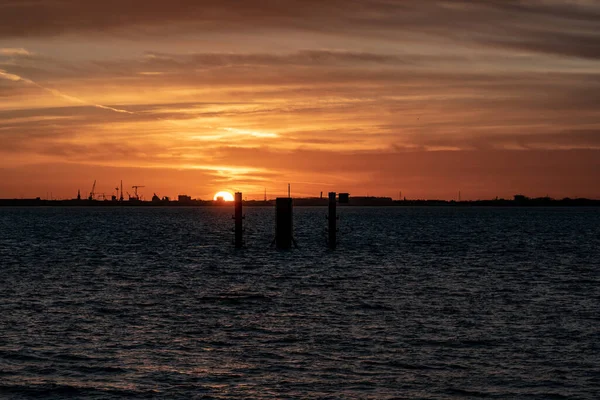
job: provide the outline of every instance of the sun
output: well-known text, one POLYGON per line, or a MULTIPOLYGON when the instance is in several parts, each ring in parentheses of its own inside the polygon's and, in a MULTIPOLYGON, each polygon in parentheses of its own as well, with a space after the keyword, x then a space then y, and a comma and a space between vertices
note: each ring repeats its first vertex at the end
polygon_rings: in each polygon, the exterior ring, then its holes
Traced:
POLYGON ((214 196, 213 200, 218 200, 218 198, 222 198, 225 201, 234 201, 234 198, 232 194, 226 191, 221 191, 217 193, 214 196))

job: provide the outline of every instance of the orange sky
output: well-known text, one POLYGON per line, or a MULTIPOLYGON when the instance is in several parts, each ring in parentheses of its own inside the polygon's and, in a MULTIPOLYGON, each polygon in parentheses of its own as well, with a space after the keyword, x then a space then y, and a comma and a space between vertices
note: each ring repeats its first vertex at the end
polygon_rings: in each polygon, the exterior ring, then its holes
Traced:
POLYGON ((409 198, 455 198, 460 189, 463 199, 509 197, 514 194, 600 197, 600 126, 600 5, 595 1, 505 1, 267 0, 259 5, 236 1, 148 0, 87 2, 72 0, 8 1, 0 3, 0 197, 74 197, 79 189, 86 194, 97 179, 97 192, 111 194, 122 178, 125 186, 144 185, 144 196, 186 194, 207 199, 219 190, 242 190, 248 198, 262 198, 264 187, 271 195, 284 194, 290 181, 295 195, 310 196, 331 190, 398 197, 400 191, 409 198))

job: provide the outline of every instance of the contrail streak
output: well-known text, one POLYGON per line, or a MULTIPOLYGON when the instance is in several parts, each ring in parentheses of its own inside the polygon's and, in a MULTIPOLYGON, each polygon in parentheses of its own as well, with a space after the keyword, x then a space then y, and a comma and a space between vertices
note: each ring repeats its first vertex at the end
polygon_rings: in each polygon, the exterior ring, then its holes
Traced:
POLYGON ((79 98, 68 95, 58 90, 45 87, 29 79, 22 77, 18 75, 12 74, 0 69, 0 78, 16 82, 23 82, 35 86, 56 96, 64 99, 71 102, 86 105, 119 113, 134 114, 134 112, 93 103, 83 100, 79 98))

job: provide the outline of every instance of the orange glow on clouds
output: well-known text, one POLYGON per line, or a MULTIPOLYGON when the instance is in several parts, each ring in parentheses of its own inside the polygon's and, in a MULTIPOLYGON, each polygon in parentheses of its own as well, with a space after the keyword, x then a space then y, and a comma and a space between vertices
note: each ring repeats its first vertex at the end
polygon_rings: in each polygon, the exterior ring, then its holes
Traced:
POLYGON ((480 3, 460 1, 453 4, 408 0, 401 3, 316 1, 310 6, 292 0, 255 4, 182 0, 176 7, 157 0, 137 0, 100 6, 91 3, 68 0, 59 2, 8 4, 0 15, 0 197, 36 197, 52 191, 56 197, 70 197, 96 179, 109 192, 122 179, 147 186, 149 191, 171 196, 183 193, 207 199, 223 187, 234 187, 249 198, 263 198, 264 192, 284 194, 290 181, 296 195, 314 196, 330 190, 397 197, 400 190, 409 197, 454 198, 459 189, 465 198, 508 196, 515 194, 600 197, 600 112, 597 105, 600 101, 600 37, 596 28, 600 5, 593 2, 532 2, 515 7, 499 2, 480 3))

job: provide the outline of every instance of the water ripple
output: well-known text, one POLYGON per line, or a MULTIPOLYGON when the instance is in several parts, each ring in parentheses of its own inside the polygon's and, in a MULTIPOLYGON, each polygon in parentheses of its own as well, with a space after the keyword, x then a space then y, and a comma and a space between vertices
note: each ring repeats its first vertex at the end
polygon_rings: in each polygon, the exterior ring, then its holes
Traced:
POLYGON ((319 398, 391 399, 396 398, 483 398, 596 399, 600 389, 600 345, 598 339, 600 292, 600 209, 341 208, 341 235, 338 251, 327 251, 323 235, 325 208, 295 209, 295 236, 301 248, 283 253, 269 247, 273 237, 273 209, 247 209, 246 249, 232 249, 231 210, 225 208, 153 209, 50 208, 46 209, 3 208, 0 215, 0 397, 21 398, 319 398))

